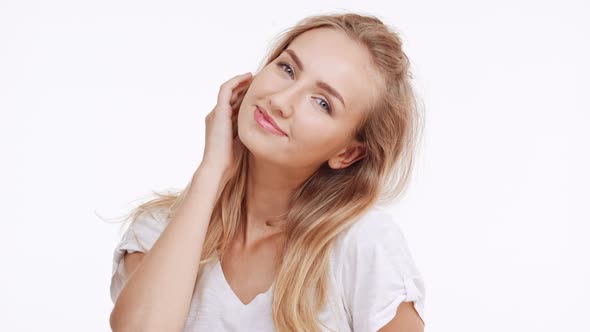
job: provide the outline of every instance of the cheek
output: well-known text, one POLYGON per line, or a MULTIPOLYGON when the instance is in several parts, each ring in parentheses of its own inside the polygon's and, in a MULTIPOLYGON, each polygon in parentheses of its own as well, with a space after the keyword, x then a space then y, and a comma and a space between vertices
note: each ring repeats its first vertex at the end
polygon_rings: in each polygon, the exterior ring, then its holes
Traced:
POLYGON ((348 124, 332 119, 322 119, 320 114, 316 117, 309 114, 303 119, 297 118, 296 131, 297 135, 293 141, 293 154, 301 158, 308 160, 325 160, 333 156, 340 151, 346 143, 348 139, 346 134, 353 129, 347 126, 348 124))
POLYGON ((321 121, 317 119, 311 119, 312 117, 303 121, 299 121, 293 129, 296 130, 296 135, 293 147, 303 154, 309 153, 310 154, 319 154, 323 155, 326 151, 332 150, 334 145, 338 142, 336 129, 326 124, 326 121, 321 121))
POLYGON ((264 69, 256 75, 253 80, 250 86, 254 87, 253 91, 264 91, 268 89, 272 89, 273 86, 276 86, 277 82, 277 80, 275 76, 270 72, 266 69, 264 69))

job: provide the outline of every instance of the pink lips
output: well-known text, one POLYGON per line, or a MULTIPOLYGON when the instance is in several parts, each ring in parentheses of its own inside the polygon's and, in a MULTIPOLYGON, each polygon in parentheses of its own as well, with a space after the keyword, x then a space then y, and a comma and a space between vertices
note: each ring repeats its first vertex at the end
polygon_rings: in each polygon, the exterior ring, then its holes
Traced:
POLYGON ((287 136, 267 113, 259 107, 257 105, 255 110, 254 115, 256 121, 262 128, 267 130, 268 131, 280 136, 287 136))

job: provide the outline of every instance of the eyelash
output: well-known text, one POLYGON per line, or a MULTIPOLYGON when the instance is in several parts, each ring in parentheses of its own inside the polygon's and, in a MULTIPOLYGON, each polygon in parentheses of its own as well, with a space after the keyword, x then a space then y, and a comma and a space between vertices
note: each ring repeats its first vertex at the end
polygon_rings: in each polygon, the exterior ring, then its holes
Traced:
MULTIPOLYGON (((276 65, 282 69, 284 67, 282 66, 287 66, 291 71, 290 76, 293 75, 294 75, 294 71, 292 67, 288 64, 284 62, 280 62, 276 65)), ((326 100, 319 98, 317 98, 325 102, 327 106, 327 108, 322 108, 325 110, 329 113, 331 114, 332 113, 332 109, 330 105, 326 100)))

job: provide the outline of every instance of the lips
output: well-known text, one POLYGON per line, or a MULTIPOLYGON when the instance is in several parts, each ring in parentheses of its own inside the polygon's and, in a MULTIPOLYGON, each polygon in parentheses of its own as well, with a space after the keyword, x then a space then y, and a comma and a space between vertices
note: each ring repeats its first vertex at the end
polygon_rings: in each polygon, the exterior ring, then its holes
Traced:
POLYGON ((274 120, 264 109, 257 105, 256 104, 257 109, 262 113, 266 121, 267 121, 275 128, 286 136, 288 135, 278 126, 274 120))

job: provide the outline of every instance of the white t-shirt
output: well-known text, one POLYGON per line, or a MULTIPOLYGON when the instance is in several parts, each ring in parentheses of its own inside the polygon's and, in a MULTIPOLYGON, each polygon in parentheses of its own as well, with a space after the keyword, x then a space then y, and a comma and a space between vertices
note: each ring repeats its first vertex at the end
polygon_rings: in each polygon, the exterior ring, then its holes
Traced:
MULTIPOLYGON (((326 307, 317 315, 322 331, 334 331, 375 332, 394 318, 400 302, 414 302, 414 307, 425 322, 424 309, 425 289, 422 277, 414 262, 401 229, 388 212, 380 208, 373 207, 345 232, 339 234, 330 253, 330 288, 326 307)), ((219 260, 215 259, 204 266, 202 277, 195 288, 184 331, 250 331, 265 332, 276 331, 272 319, 271 298, 274 282, 267 292, 259 294, 245 306, 235 294, 225 279, 219 260)), ((126 280, 124 273, 123 258, 124 252, 145 252, 151 248, 167 224, 165 209, 142 214, 126 231, 114 251, 112 277, 110 288, 111 300, 115 302, 126 280)))

